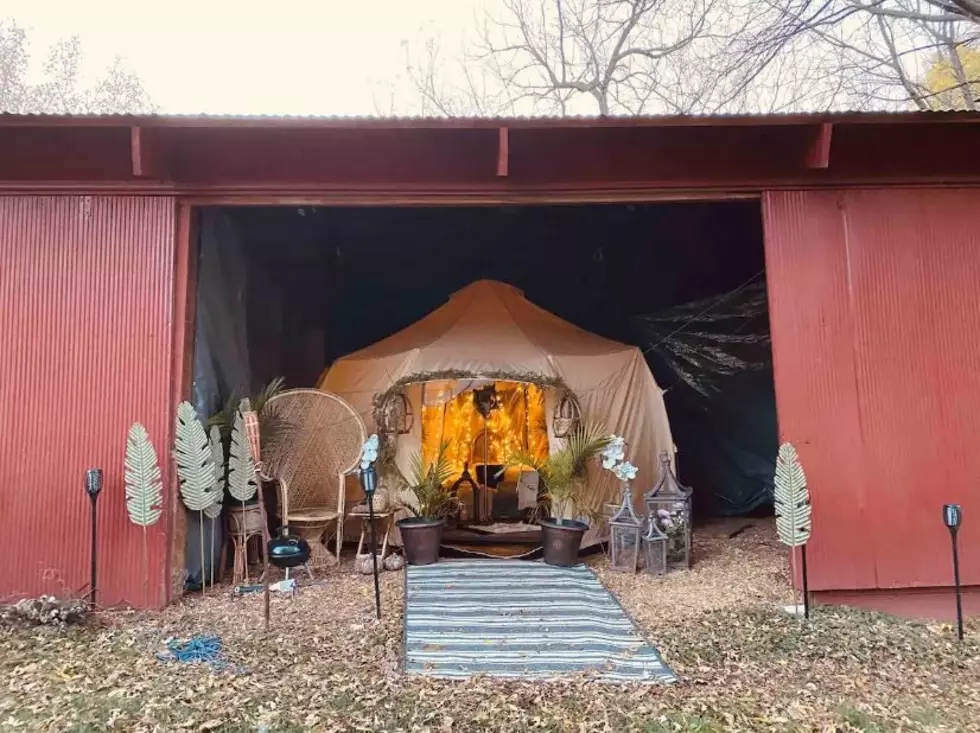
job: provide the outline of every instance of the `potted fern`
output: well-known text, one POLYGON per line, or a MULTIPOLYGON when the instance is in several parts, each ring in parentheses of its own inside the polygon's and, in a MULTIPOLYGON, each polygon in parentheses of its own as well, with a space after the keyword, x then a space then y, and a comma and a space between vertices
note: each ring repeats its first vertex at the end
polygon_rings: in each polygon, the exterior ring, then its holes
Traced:
MULTIPOLYGON (((510 466, 531 466, 536 470, 544 484, 545 492, 541 498, 545 506, 550 505, 552 517, 537 520, 542 529, 544 560, 549 565, 568 567, 577 564, 582 539, 589 526, 586 522, 567 517, 587 485, 587 465, 609 444, 611 439, 599 425, 593 423, 579 426, 566 439, 563 447, 542 460, 527 454, 517 454, 508 462, 510 466)), ((582 507, 575 507, 581 513, 582 507)))
POLYGON ((411 492, 415 500, 415 504, 403 503, 402 507, 410 512, 413 516, 399 520, 396 524, 401 534, 406 560, 410 565, 427 565, 438 561, 441 539, 447 516, 453 512, 457 502, 445 485, 453 473, 446 455, 447 444, 442 444, 434 462, 427 463, 420 451, 412 457, 410 474, 406 476, 400 472, 396 472, 396 482, 401 490, 411 492))

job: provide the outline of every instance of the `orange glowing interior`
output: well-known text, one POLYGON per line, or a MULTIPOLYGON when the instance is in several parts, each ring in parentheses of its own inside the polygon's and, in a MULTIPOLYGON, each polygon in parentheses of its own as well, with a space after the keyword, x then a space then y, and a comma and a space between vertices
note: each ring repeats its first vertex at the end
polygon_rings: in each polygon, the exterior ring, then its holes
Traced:
MULTIPOLYGON (((545 394, 537 385, 505 381, 495 382, 500 407, 492 412, 487 422, 487 455, 489 464, 506 464, 513 455, 525 452, 538 459, 545 459, 548 454, 548 440, 545 413, 545 394)), ((467 462, 472 466, 484 463, 483 433, 485 420, 476 409, 472 390, 467 390, 440 406, 422 406, 422 449, 427 462, 435 460, 441 443, 447 442, 447 456, 453 471, 453 481, 460 476, 467 462)))

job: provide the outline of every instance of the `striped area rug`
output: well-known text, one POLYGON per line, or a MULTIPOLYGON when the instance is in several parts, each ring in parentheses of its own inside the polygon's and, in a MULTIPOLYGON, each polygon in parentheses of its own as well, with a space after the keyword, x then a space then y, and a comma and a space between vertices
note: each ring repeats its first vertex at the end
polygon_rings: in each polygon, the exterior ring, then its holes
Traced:
POLYGON ((513 678, 546 679, 584 673, 607 682, 667 683, 677 679, 662 661, 658 652, 642 637, 614 597, 601 584, 593 572, 584 565, 561 569, 541 563, 511 560, 450 560, 427 566, 408 566, 407 573, 405 624, 405 665, 407 673, 444 678, 460 678, 478 675, 513 678))

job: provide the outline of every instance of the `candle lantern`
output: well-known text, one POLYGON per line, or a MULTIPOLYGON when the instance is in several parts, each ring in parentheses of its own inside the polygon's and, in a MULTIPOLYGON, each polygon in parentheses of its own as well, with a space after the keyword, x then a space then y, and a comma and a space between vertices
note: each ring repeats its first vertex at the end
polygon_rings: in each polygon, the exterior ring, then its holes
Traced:
POLYGON ((644 564, 644 568, 647 573, 655 575, 664 575, 667 570, 667 550, 668 536, 659 528, 655 515, 649 514, 646 523, 646 530, 642 537, 644 564))
POLYGON ((667 536, 667 568, 689 568, 691 564, 691 502, 692 490, 679 482, 672 469, 669 452, 663 451, 660 458, 660 474, 656 485, 643 496, 648 517, 652 517, 660 530, 667 536))
POLYGON ((616 514, 609 520, 610 532, 610 568, 617 571, 636 573, 639 565, 643 524, 633 509, 631 488, 627 484, 624 489, 622 502, 616 514))

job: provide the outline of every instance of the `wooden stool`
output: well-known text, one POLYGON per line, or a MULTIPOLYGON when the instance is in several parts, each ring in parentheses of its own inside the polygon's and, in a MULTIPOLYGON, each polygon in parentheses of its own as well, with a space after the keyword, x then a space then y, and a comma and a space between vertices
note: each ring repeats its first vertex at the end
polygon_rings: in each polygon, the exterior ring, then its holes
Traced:
MULTIPOLYGON (((384 528, 380 558, 383 561, 386 555, 389 537, 391 530, 394 525, 394 511, 374 512, 374 520, 384 528)), ((353 511, 350 516, 355 517, 361 520, 361 524, 360 535, 356 555, 361 556, 370 520, 367 512, 353 511)))
MULTIPOLYGON (((236 506, 233 502, 229 502, 225 508, 229 538, 232 542, 233 552, 233 584, 237 585, 247 577, 248 563, 247 553, 249 539, 258 538, 260 546, 260 558, 265 564, 266 542, 267 531, 264 525, 262 509, 258 504, 236 506)), ((225 568, 226 541, 222 546, 220 568, 225 568)))

